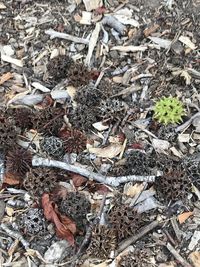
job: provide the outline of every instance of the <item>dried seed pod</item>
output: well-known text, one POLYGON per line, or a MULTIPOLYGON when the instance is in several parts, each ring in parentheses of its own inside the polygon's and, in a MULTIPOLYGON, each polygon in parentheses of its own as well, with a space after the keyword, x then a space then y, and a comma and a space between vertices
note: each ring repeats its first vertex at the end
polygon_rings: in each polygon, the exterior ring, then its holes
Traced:
POLYGON ((46 168, 36 168, 38 169, 33 169, 29 172, 27 173, 25 178, 23 182, 23 184, 25 188, 31 195, 36 196, 40 196, 45 192, 51 192, 57 184, 57 174, 54 170, 46 168))
POLYGON ((116 204, 111 210, 108 215, 108 220, 112 228, 116 231, 118 236, 118 240, 120 241, 133 235, 145 224, 144 221, 143 216, 142 214, 138 214, 133 208, 126 205, 120 204, 122 205, 116 204))
POLYGON ((158 196, 165 201, 169 202, 170 201, 185 200, 190 192, 191 192, 191 182, 184 170, 178 167, 176 169, 172 169, 167 172, 164 172, 163 176, 157 178, 154 184, 154 186, 156 190, 158 196))
POLYGON ((59 131, 61 128, 63 124, 63 122, 64 110, 63 110, 59 108, 50 107, 45 109, 44 109, 37 112, 33 118, 32 120, 33 128, 40 132, 44 133, 46 135, 53 135, 57 136, 59 131))
POLYGON ((47 69, 50 80, 55 81, 56 83, 61 81, 62 79, 66 79, 67 77, 68 69, 71 68, 71 64, 73 67, 73 60, 67 56, 64 56, 60 55, 50 60, 47 66, 47 69))
POLYGON ((150 175, 152 171, 152 170, 156 165, 156 161, 155 157, 147 156, 148 155, 138 150, 134 150, 136 151, 133 151, 129 154, 126 162, 125 167, 127 173, 125 174, 142 175, 150 175))
POLYGON ((45 152, 49 155, 56 158, 60 158, 64 153, 64 147, 63 142, 60 138, 53 136, 49 137, 45 137, 40 143, 41 148, 43 152, 45 152))
POLYGON ((78 103, 82 105, 85 105, 89 107, 93 107, 98 105, 99 104, 102 97, 102 92, 93 85, 85 85, 87 86, 83 86, 78 89, 74 100, 78 103))
POLYGON ((65 214, 73 220, 75 221, 79 229, 80 228, 85 228, 85 225, 87 221, 86 219, 86 215, 90 212, 91 205, 89 201, 85 196, 83 193, 75 192, 69 192, 64 200, 63 199, 59 207, 60 211, 65 214))
POLYGON ((117 235, 115 230, 106 226, 102 225, 97 225, 94 229, 92 233, 91 241, 89 246, 87 250, 87 254, 88 253, 90 257, 102 259, 108 259, 110 255, 115 253, 114 252, 117 246, 117 235))
POLYGON ((193 155, 189 156, 185 158, 184 159, 182 165, 192 182, 199 190, 200 188, 200 153, 196 153, 193 155))
POLYGON ((101 101, 100 106, 100 113, 102 118, 105 119, 116 119, 123 118, 126 112, 126 106, 124 102, 117 99, 109 99, 105 101, 101 101))
POLYGON ((35 208, 31 208, 19 216, 17 220, 18 222, 19 228, 25 233, 29 235, 35 235, 39 234, 40 235, 44 234, 46 229, 45 220, 42 209, 35 208))
POLYGON ((32 109, 26 108, 16 108, 18 109, 14 109, 12 113, 13 115, 14 121, 15 119, 15 124, 16 126, 21 128, 23 132, 26 129, 31 129, 33 126, 32 119, 34 115, 33 111, 30 110, 32 109))
POLYGON ((21 177, 23 177, 29 170, 32 165, 32 156, 30 152, 23 148, 15 147, 15 148, 9 151, 6 158, 6 172, 8 173, 15 174, 21 177))
POLYGON ((69 84, 70 85, 71 85, 78 88, 79 87, 87 85, 90 81, 92 77, 90 72, 84 64, 78 63, 73 63, 67 71, 67 76, 69 84))
POLYGON ((16 144, 16 140, 17 138, 18 132, 15 126, 14 127, 14 122, 12 120, 2 117, 0 119, 0 148, 6 150, 12 147, 16 144))
POLYGON ((77 107, 69 116, 70 123, 71 123, 73 127, 81 130, 85 132, 87 132, 91 130, 92 128, 92 124, 98 121, 98 110, 93 108, 94 107, 89 107, 85 105, 78 105, 77 107))
POLYGON ((86 147, 87 139, 85 135, 80 131, 76 129, 70 128, 72 129, 70 129, 65 128, 60 131, 59 136, 63 141, 64 147, 66 152, 69 153, 73 153, 71 152, 78 153, 79 153, 83 151, 86 147))

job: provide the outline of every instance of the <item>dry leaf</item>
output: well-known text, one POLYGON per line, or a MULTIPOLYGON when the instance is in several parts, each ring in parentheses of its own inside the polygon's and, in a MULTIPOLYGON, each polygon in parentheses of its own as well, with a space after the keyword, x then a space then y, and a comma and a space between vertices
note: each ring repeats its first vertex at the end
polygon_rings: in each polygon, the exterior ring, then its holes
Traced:
POLYGON ((6 206, 6 210, 5 208, 6 212, 6 214, 10 217, 12 217, 14 213, 14 209, 12 207, 6 206))
POLYGON ((20 177, 17 176, 10 173, 6 173, 4 177, 3 183, 5 184, 12 185, 18 185, 20 182, 20 177))
POLYGON ((6 9, 6 7, 3 2, 0 2, 0 11, 2 9, 6 9))
POLYGON ((134 184, 136 185, 132 185, 132 183, 127 183, 126 185, 125 183, 124 189, 124 193, 125 195, 133 197, 134 196, 141 192, 143 190, 144 186, 141 182, 140 184, 138 183, 134 184))
POLYGON ((178 216, 178 220, 180 224, 184 223, 189 217, 193 215, 193 212, 185 212, 179 215, 178 216))
POLYGON ((112 79, 114 83, 118 83, 118 84, 122 83, 123 79, 123 77, 121 76, 114 76, 116 77, 112 77, 114 78, 112 79))
POLYGON ((119 10, 114 13, 114 17, 123 24, 126 25, 132 25, 134 27, 138 27, 140 26, 138 21, 132 18, 133 14, 133 10, 126 8, 124 8, 119 10))
POLYGON ((157 24, 152 25, 150 28, 146 28, 143 32, 145 36, 146 37, 147 37, 153 33, 157 31, 156 30, 161 26, 157 24))
POLYGON ((90 153, 92 153, 99 157, 112 158, 113 158, 120 154, 123 148, 123 145, 119 144, 116 144, 114 143, 108 146, 103 148, 99 148, 91 147, 88 149, 90 153))
POLYGON ((13 74, 9 72, 8 72, 4 74, 0 77, 0 85, 1 85, 5 82, 12 78, 13 78, 13 74))
POLYGON ((109 126, 107 125, 105 125, 101 122, 97 122, 91 125, 93 126, 93 127, 99 131, 103 131, 109 128, 109 126))
POLYGON ((76 231, 76 226, 74 222, 66 216, 62 215, 57 211, 54 203, 50 199, 49 195, 46 193, 44 193, 42 197, 42 207, 44 211, 44 215, 46 219, 54 223, 56 228, 56 233, 59 238, 65 239, 72 245, 74 245, 74 235, 76 231))
POLYGON ((193 50, 197 48, 197 46, 195 46, 195 45, 189 38, 189 37, 184 36, 180 36, 179 39, 179 41, 186 45, 188 47, 193 50))
POLYGON ((195 267, 199 267, 200 265, 200 251, 196 251, 192 252, 189 256, 189 257, 191 261, 194 266, 195 267))
POLYGON ((150 40, 161 47, 162 48, 168 49, 170 46, 172 42, 170 40, 164 39, 157 37, 149 37, 150 40))

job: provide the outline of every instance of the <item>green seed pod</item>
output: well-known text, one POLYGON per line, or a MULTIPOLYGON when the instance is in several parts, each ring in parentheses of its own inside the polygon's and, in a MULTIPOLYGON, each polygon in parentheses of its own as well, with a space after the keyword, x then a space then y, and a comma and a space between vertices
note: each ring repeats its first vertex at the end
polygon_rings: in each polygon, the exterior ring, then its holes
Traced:
POLYGON ((167 125, 171 123, 178 123, 182 121, 182 117, 185 113, 182 102, 177 99, 178 98, 173 97, 169 96, 171 97, 164 97, 159 100, 155 105, 154 110, 154 115, 153 117, 159 121, 159 122, 165 124, 163 125, 167 125))

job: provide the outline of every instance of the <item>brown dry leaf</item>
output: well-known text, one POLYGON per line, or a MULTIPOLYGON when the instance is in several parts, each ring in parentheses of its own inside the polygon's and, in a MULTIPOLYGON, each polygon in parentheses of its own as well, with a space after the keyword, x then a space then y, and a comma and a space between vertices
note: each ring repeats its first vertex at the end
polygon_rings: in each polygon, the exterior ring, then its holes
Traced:
POLYGON ((79 187, 86 183, 87 181, 88 180, 84 177, 78 174, 72 173, 71 172, 71 176, 73 183, 73 184, 75 187, 79 187))
POLYGON ((128 196, 132 197, 136 195, 142 191, 144 187, 144 185, 142 184, 137 183, 134 185, 133 185, 129 183, 125 185, 124 188, 124 194, 128 196))
POLYGON ((194 266, 195 267, 199 267, 200 265, 200 251, 196 251, 192 252, 189 256, 189 258, 194 266))
POLYGON ((147 37, 153 33, 157 31, 156 30, 160 27, 158 24, 155 24, 150 27, 151 28, 146 28, 143 32, 145 36, 146 37, 147 37))
POLYGON ((179 215, 178 216, 178 220, 180 224, 184 223, 189 217, 193 215, 193 212, 185 212, 179 215))
POLYGON ((4 74, 0 77, 0 85, 1 85, 5 82, 12 78, 13 78, 13 74, 9 72, 8 72, 4 74))
POLYGON ((116 144, 114 143, 106 147, 102 148, 98 148, 92 147, 88 148, 89 152, 94 154, 99 157, 109 158, 113 158, 120 154, 123 148, 123 145, 120 144, 116 144))
POLYGON ((59 214, 59 213, 56 209, 55 204, 50 199, 49 195, 46 193, 44 193, 42 197, 42 207, 44 211, 44 215, 46 219, 54 223, 56 228, 56 233, 59 238, 65 239, 72 245, 74 245, 74 235, 76 231, 76 226, 74 222, 66 216, 64 215, 59 214))
POLYGON ((6 173, 4 177, 4 181, 3 182, 4 184, 13 185, 18 185, 20 182, 19 177, 15 176, 17 175, 13 175, 10 173, 6 173))

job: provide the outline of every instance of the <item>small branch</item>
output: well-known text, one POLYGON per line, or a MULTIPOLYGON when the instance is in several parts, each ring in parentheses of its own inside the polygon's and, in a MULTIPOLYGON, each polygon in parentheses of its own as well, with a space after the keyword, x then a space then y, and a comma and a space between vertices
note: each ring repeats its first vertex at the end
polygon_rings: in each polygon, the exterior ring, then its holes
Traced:
POLYGON ((193 115, 190 119, 181 125, 179 126, 174 130, 177 132, 181 132, 185 130, 186 128, 190 126, 192 122, 196 117, 200 116, 200 112, 197 112, 197 113, 193 115))
POLYGON ((159 221, 154 221, 142 229, 141 230, 139 233, 127 239, 119 244, 119 247, 117 251, 117 255, 116 256, 124 250, 133 243, 137 241, 137 240, 141 238, 148 233, 154 229, 161 224, 160 223, 159 221))
POLYGON ((65 39, 76 43, 81 43, 87 45, 89 45, 89 40, 82 38, 77 37, 69 34, 63 33, 58 32, 52 29, 48 29, 50 30, 46 30, 45 33, 46 34, 50 35, 51 40, 52 39, 57 38, 65 39))
POLYGON ((155 176, 141 176, 133 175, 127 176, 111 177, 106 177, 98 173, 95 173, 81 167, 73 165, 59 161, 47 159, 35 156, 34 156, 32 160, 32 166, 36 166, 53 167, 62 169, 68 171, 72 172, 77 173, 89 179, 94 180, 101 183, 116 187, 123 183, 125 183, 133 181, 142 182, 153 183, 155 180, 155 176))
POLYGON ((11 237, 15 239, 18 239, 24 247, 26 249, 30 248, 29 247, 29 243, 25 240, 21 234, 8 228, 8 226, 4 223, 3 222, 0 226, 1 229, 5 231, 5 233, 9 235, 11 237))
POLYGON ((170 252, 176 259, 177 260, 178 260, 180 264, 184 267, 193 267, 180 255, 170 243, 167 243, 166 248, 167 246, 167 248, 170 252))

